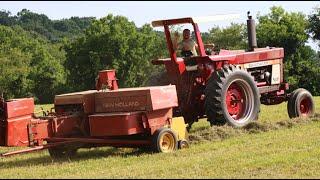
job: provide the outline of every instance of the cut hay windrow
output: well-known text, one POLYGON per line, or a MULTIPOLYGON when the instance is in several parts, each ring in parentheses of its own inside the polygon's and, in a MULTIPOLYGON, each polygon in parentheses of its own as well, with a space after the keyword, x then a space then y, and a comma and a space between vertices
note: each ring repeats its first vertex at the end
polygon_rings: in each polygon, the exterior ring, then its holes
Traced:
POLYGON ((235 128, 231 126, 227 125, 221 126, 214 126, 206 128, 203 128, 190 133, 189 135, 189 139, 191 144, 196 144, 201 142, 210 141, 220 141, 229 138, 241 135, 246 134, 258 133, 287 128, 290 128, 299 124, 304 124, 316 121, 320 121, 320 114, 315 114, 315 115, 309 118, 297 118, 280 121, 273 123, 268 123, 252 122, 245 127, 241 128, 235 128))

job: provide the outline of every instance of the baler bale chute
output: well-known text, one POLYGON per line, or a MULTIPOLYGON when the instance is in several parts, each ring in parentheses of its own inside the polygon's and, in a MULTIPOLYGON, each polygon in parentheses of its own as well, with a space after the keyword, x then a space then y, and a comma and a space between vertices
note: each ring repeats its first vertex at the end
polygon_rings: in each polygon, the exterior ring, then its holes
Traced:
POLYGON ((170 84, 162 86, 156 86, 132 88, 118 88, 115 70, 101 70, 96 81, 96 90, 90 90, 59 95, 55 95, 54 111, 40 116, 34 115, 34 98, 28 98, 5 100, 0 98, 0 146, 27 146, 31 148, 1 154, 5 156, 47 149, 52 157, 60 157, 74 155, 79 148, 87 148, 101 146, 150 148, 157 152, 172 152, 179 148, 188 148, 188 133, 186 127, 190 128, 194 122, 201 118, 207 118, 211 125, 223 125, 227 123, 234 127, 243 127, 258 119, 260 104, 273 105, 288 101, 287 109, 290 118, 312 116, 314 112, 314 106, 312 95, 307 90, 300 88, 289 94, 289 84, 285 82, 283 74, 284 70, 283 62, 284 54, 284 49, 280 47, 273 47, 257 48, 254 19, 248 14, 247 26, 249 46, 247 50, 225 50, 221 48, 219 52, 211 53, 205 50, 197 22, 213 20, 219 20, 225 16, 217 16, 160 20, 152 22, 153 27, 164 27, 170 58, 152 60, 153 65, 165 65, 170 84), (194 30, 199 52, 199 56, 182 57, 173 48, 171 37, 170 26, 178 24, 191 24, 194 30))

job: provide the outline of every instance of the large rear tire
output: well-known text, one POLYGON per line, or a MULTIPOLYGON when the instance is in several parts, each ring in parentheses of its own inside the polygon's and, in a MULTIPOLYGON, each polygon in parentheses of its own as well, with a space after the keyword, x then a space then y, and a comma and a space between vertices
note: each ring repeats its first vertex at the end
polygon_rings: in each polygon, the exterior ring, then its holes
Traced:
POLYGON ((237 67, 233 65, 225 65, 222 69, 213 73, 209 79, 205 92, 206 99, 205 100, 205 106, 206 114, 211 125, 222 125, 226 123, 234 127, 241 127, 245 126, 252 121, 257 119, 260 107, 260 96, 259 91, 256 85, 252 76, 248 72, 237 67))
POLYGON ((301 117, 309 117, 313 115, 314 113, 314 102, 311 93, 305 89, 301 88, 299 88, 292 92, 292 94, 289 99, 288 101, 287 108, 288 114, 290 118, 301 117))

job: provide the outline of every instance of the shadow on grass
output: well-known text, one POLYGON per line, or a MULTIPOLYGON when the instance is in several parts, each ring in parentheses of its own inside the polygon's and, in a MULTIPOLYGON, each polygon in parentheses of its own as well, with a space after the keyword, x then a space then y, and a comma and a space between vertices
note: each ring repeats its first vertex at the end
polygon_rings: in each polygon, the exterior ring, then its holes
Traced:
MULTIPOLYGON (((76 155, 71 157, 61 158, 55 159, 50 157, 48 153, 40 155, 39 157, 22 157, 26 155, 17 155, 15 156, 2 158, 1 162, 0 163, 0 168, 3 169, 9 168, 26 167, 41 165, 45 166, 47 165, 59 163, 70 162, 78 162, 90 159, 94 160, 95 159, 100 159, 102 158, 118 156, 123 157, 138 156, 147 154, 151 154, 154 153, 150 150, 149 150, 142 148, 116 148, 110 147, 106 148, 100 147, 99 148, 95 148, 89 149, 82 151, 82 149, 78 151, 76 155), (16 157, 21 156, 21 159, 20 159, 16 157)), ((35 153, 40 153, 38 152, 32 152, 35 153)))

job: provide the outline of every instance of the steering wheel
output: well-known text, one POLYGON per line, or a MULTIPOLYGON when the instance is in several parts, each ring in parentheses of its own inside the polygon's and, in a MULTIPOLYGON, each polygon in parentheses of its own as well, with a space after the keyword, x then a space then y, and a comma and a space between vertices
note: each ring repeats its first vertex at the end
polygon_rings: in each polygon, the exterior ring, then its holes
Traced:
POLYGON ((193 54, 190 50, 188 51, 181 51, 181 55, 185 57, 189 57, 193 55, 193 54))

